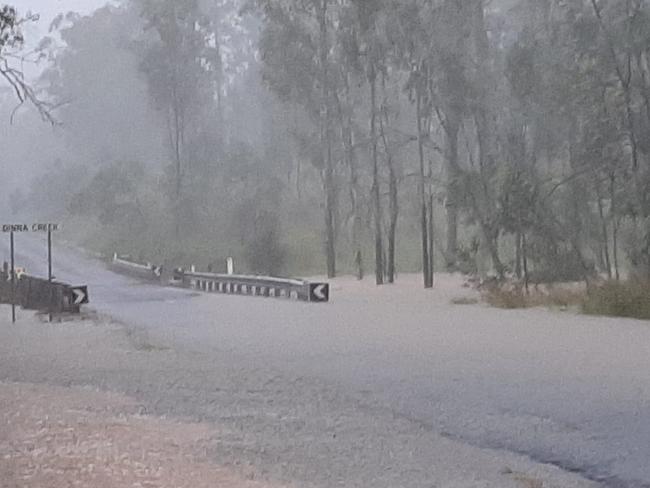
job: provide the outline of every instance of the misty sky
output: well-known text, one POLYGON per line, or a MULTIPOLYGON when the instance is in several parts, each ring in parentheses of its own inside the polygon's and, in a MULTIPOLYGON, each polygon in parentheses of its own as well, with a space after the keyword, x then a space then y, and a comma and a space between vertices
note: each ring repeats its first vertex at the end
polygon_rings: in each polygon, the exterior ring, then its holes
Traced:
POLYGON ((21 12, 25 12, 29 10, 40 13, 45 18, 50 19, 60 12, 75 11, 87 13, 107 3, 107 0, 13 0, 11 3, 21 12))
MULTIPOLYGON (((36 139, 40 141, 42 146, 47 147, 52 153, 56 153, 56 140, 52 129, 42 124, 36 124, 33 116, 24 115, 17 118, 13 125, 9 124, 9 114, 6 110, 13 109, 14 105, 10 101, 0 112, 0 131, 12 141, 11 146, 7 147, 1 163, 3 168, 10 168, 9 178, 20 183, 21 188, 26 189, 35 173, 35 168, 51 162, 52 156, 44 157, 39 152, 37 145, 29 144, 32 140, 36 139)), ((107 0, 7 0, 10 4, 16 7, 22 16, 29 11, 40 14, 40 20, 35 23, 29 23, 24 26, 24 32, 26 39, 26 49, 37 45, 41 38, 48 34, 49 25, 56 15, 61 12, 75 11, 84 14, 88 14, 107 3, 107 0)), ((41 64, 37 66, 24 65, 23 69, 28 79, 39 75, 45 65, 41 64)), ((4 202, 0 202, 0 211, 2 207, 4 202)))
POLYGON ((9 2, 18 9, 19 13, 23 14, 29 11, 40 14, 41 18, 37 24, 26 29, 27 34, 32 33, 39 38, 47 33, 51 21, 60 12, 76 11, 82 13, 89 13, 106 4, 109 0, 14 0, 9 2))

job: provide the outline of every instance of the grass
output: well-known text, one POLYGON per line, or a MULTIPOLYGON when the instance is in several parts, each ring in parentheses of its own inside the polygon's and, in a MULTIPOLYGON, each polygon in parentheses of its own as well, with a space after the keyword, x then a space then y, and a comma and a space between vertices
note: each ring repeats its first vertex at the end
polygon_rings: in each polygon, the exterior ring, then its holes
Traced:
POLYGON ((513 479, 520 484, 523 488, 543 488, 544 484, 542 480, 523 474, 516 474, 513 479))
POLYGON ((474 305, 479 303, 479 299, 475 297, 464 296, 462 297, 456 297, 451 300, 451 303, 455 305, 474 305))
POLYGON ((492 306, 504 309, 521 309, 546 306, 560 308, 564 309, 582 305, 585 296, 583 291, 551 288, 545 291, 540 291, 532 288, 528 293, 521 287, 504 288, 495 286, 491 288, 483 294, 484 300, 492 306))
POLYGON ((589 290, 585 290, 550 287, 544 290, 532 289, 527 294, 521 286, 494 286, 483 293, 484 300, 493 307, 504 309, 521 309, 537 307, 564 308, 576 307, 584 313, 590 315, 630 318, 650 320, 650 282, 634 281, 608 281, 602 284, 592 286, 589 290))
POLYGON ((600 286, 592 288, 587 295, 583 304, 583 312, 590 315, 597 315, 641 319, 650 320, 650 282, 634 281, 616 282, 618 281, 609 281, 600 286))

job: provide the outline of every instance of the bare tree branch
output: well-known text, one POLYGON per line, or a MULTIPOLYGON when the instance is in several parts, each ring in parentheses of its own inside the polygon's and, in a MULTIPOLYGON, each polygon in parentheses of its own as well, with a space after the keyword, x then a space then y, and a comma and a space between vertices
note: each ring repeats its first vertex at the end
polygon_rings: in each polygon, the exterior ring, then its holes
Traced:
POLYGON ((30 55, 37 54, 36 50, 20 54, 24 41, 20 27, 27 22, 33 22, 39 19, 39 15, 28 13, 25 17, 19 18, 15 8, 5 5, 0 10, 0 75, 10 86, 18 100, 18 104, 13 110, 10 116, 11 123, 13 123, 17 112, 25 103, 31 104, 38 112, 42 120, 52 125, 59 125, 52 113, 55 105, 39 97, 34 88, 26 81, 23 71, 10 65, 9 60, 18 60, 22 65, 25 61, 35 63, 39 60, 28 59, 30 55))

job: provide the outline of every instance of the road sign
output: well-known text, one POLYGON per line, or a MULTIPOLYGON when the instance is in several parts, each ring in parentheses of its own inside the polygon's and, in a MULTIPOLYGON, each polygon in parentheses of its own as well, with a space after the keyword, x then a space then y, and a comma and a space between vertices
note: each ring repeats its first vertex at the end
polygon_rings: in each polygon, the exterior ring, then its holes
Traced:
POLYGON ((89 304, 89 299, 88 295, 87 286, 79 286, 71 288, 72 294, 73 304, 76 305, 89 304))
POLYGON ((7 233, 14 232, 12 233, 25 232, 29 232, 29 228, 27 225, 19 224, 4 224, 3 223, 2 228, 3 233, 7 233))
POLYGON ((32 224, 31 228, 32 232, 51 232, 60 230, 60 224, 54 223, 35 223, 37 224, 32 224))
POLYGON ((60 229, 60 225, 55 223, 35 223, 31 225, 21 224, 2 224, 2 232, 5 233, 14 232, 14 233, 37 232, 48 232, 56 231, 60 229))
POLYGON ((329 302, 329 284, 325 283, 311 283, 309 287, 309 294, 310 292, 309 300, 313 302, 329 302))

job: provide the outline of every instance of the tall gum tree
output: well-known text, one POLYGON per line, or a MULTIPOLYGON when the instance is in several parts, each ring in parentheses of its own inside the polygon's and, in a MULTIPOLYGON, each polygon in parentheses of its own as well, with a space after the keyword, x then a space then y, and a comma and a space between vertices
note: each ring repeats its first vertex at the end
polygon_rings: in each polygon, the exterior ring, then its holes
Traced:
POLYGON ((137 0, 136 5, 144 22, 146 36, 141 44, 142 69, 147 78, 150 93, 156 105, 166 116, 171 157, 174 169, 173 198, 176 240, 181 238, 183 184, 191 165, 188 152, 192 132, 190 128, 197 128, 198 114, 207 107, 214 107, 217 100, 222 67, 217 35, 209 17, 203 14, 197 0, 137 0))

